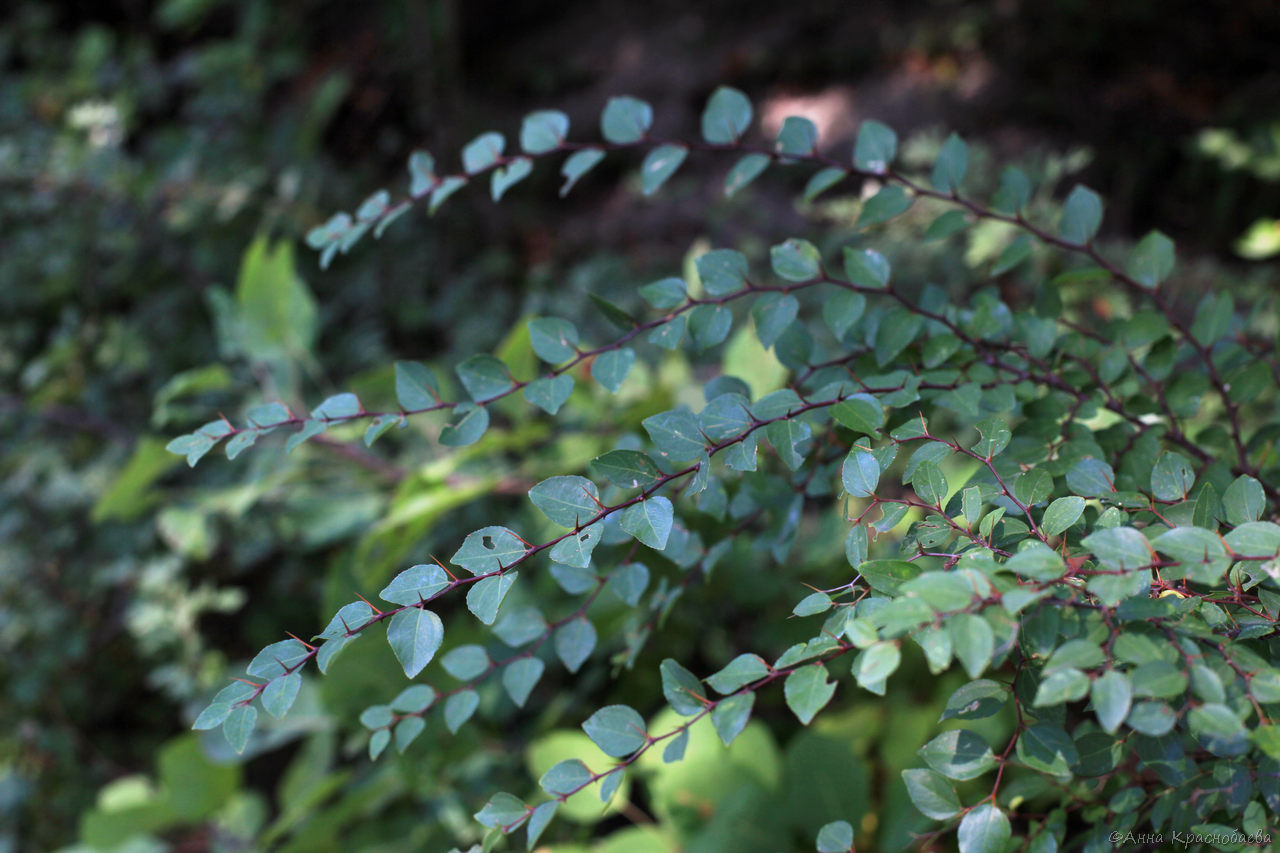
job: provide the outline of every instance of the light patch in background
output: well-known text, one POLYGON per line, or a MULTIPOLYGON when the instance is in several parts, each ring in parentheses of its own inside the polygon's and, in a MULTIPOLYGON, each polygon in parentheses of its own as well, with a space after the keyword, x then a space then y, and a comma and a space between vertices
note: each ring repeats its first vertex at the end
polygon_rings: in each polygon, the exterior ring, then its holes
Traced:
POLYGON ((845 86, 833 86, 812 94, 780 94, 771 96, 764 101, 760 110, 760 124, 762 132, 769 137, 776 137, 786 117, 797 116, 809 119, 817 127, 820 147, 835 140, 852 137, 857 122, 855 112, 855 98, 852 88, 845 86))

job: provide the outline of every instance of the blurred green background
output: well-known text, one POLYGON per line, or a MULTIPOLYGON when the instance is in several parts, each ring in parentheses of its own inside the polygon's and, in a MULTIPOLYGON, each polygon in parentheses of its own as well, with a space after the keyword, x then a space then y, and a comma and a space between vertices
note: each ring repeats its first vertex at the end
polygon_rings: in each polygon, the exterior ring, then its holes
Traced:
MULTIPOLYGON (((520 485, 595 446, 589 427, 544 446, 546 426, 513 425, 471 452, 435 457, 410 435, 370 452, 340 439, 314 443, 288 456, 274 449, 188 469, 163 449, 168 438, 267 398, 304 408, 338 389, 381 394, 397 357, 448 364, 499 346, 515 365, 528 346, 510 331, 525 314, 586 312, 584 296, 677 271, 692 246, 764 244, 841 216, 839 204, 798 209, 792 188, 760 186, 749 205, 719 200, 720 165, 691 168, 657 200, 635 199, 620 165, 605 165, 564 202, 544 169, 495 207, 482 192, 461 193, 437 220, 418 211, 321 274, 300 236, 379 186, 401 187, 407 153, 424 146, 446 161, 481 130, 514 131, 525 111, 561 108, 588 134, 607 96, 628 93, 653 102, 660 131, 688 135, 709 92, 724 83, 751 94, 764 125, 800 111, 822 127, 824 147, 843 158, 860 119, 878 117, 926 148, 954 129, 985 150, 986 162, 1036 161, 1043 176, 1072 173, 1108 198, 1106 233, 1125 236, 1162 228, 1205 273, 1275 288, 1264 261, 1280 252, 1280 11, 1272 0, 1119 2, 1020 0, 611 2, 106 0, 80 3, 10 0, 0 14, 0 769, 0 850, 419 849, 461 843, 494 775, 516 778, 582 744, 552 744, 563 705, 545 708, 504 755, 473 733, 447 739, 436 722, 408 756, 371 765, 345 736, 369 691, 390 696, 401 679, 391 658, 358 651, 324 683, 308 683, 297 711, 255 739, 248 763, 233 762, 222 741, 188 733, 192 714, 238 663, 286 630, 317 629, 334 607, 489 520, 472 503, 480 496, 519 507, 520 485), (512 483, 481 462, 483 453, 523 458, 539 448, 512 483), (285 300, 287 322, 261 322, 261 294, 285 300)), ((770 785, 795 792, 803 812, 800 766, 826 756, 856 801, 869 784, 868 754, 894 768, 891 745, 932 724, 934 693, 898 688, 894 716, 869 708, 779 746, 768 736, 654 782, 649 793, 660 829, 619 829, 616 849, 668 849, 651 834, 697 823, 696 849, 719 849, 770 785), (763 786, 723 792, 712 817, 687 795, 721 796, 707 780, 737 773, 763 786)), ((607 667, 565 687, 561 702, 607 695, 607 667)), ((704 639, 708 649, 734 648, 732 614, 704 639)), ((669 363, 650 382, 677 395, 686 375, 669 363)))

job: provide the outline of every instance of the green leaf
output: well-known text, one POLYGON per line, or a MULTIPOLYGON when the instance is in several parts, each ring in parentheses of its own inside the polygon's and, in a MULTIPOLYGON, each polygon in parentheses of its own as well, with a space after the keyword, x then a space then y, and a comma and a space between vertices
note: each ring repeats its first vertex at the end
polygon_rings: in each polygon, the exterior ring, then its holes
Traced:
POLYGON ((954 194, 958 192, 968 169, 968 147, 958 135, 952 133, 943 144, 932 173, 932 185, 937 192, 954 194))
POLYGON ((687 300, 687 286, 683 278, 669 277, 641 286, 638 290, 639 294, 655 308, 662 310, 678 307, 687 300))
POLYGON ((462 153, 464 171, 469 175, 475 174, 492 166, 498 162, 501 157, 505 147, 505 139, 502 134, 494 132, 487 132, 477 137, 465 146, 462 153))
POLYGON ((594 774, 583 762, 577 759, 566 759, 557 763, 543 775, 539 781, 539 785, 551 796, 563 796, 571 794, 583 788, 592 781, 594 774))
POLYGON ((577 568, 585 568, 589 565, 592 553, 601 540, 604 529, 604 522, 597 522, 564 537, 552 549, 550 555, 553 561, 577 568))
POLYGON ((488 670, 492 666, 488 655, 482 646, 474 644, 469 644, 454 648, 441 658, 441 665, 451 676, 460 681, 467 681, 477 677, 488 670))
POLYGON ((897 595, 902 583, 921 574, 920 566, 901 560, 872 560, 862 563, 858 568, 860 575, 872 589, 887 595, 897 595))
POLYGON ((969 720, 990 717, 997 713, 1006 706, 1010 697, 1010 691, 1007 686, 987 679, 979 679, 964 684, 949 697, 940 720, 955 719, 969 720))
POLYGON ((1077 244, 1087 244, 1096 234, 1101 222, 1103 209, 1101 197, 1083 185, 1076 185, 1066 199, 1059 225, 1059 236, 1067 242, 1077 244))
POLYGON ((489 411, 484 407, 467 402, 456 404, 454 409, 455 419, 441 430, 439 437, 440 444, 453 447, 469 445, 479 440, 489 426, 489 411))
POLYGON ((497 169, 492 173, 491 184, 491 197, 495 202, 499 201, 509 188, 525 178, 532 172, 532 160, 524 155, 513 159, 506 165, 497 169))
POLYGON ((513 571, 503 575, 495 575, 480 580, 469 589, 466 599, 468 609, 484 624, 492 626, 502 602, 519 573, 513 571))
POLYGON ((1094 457, 1085 457, 1076 462, 1066 474, 1067 487, 1073 492, 1087 498, 1104 496, 1114 492, 1115 474, 1110 465, 1094 457))
POLYGON ((1225 574, 1230 563, 1222 539, 1214 532, 1200 528, 1185 526, 1169 530, 1157 537, 1152 543, 1158 551, 1171 557, 1183 564, 1182 568, 1189 579, 1203 583, 1215 583, 1225 574))
POLYGON ((1045 510, 1040 525, 1041 531, 1048 536, 1056 536, 1062 533, 1074 524, 1082 516, 1085 505, 1084 499, 1077 496, 1067 496, 1053 501, 1045 510))
POLYGON ((657 496, 646 498, 622 511, 619 522, 621 528, 645 545, 660 551, 665 550, 673 524, 673 507, 671 501, 665 497, 657 496))
POLYGON ((295 671, 287 675, 277 677, 268 683, 261 695, 261 702, 264 709, 274 717, 279 718, 283 717, 295 701, 299 692, 302 680, 300 672, 295 671))
POLYGON ((699 350, 705 350, 722 342, 727 336, 731 328, 732 314, 725 305, 699 305, 689 315, 688 325, 695 344, 699 350))
POLYGON ((481 403, 503 395, 514 386, 514 382, 505 364, 494 356, 485 354, 479 354, 469 358, 457 366, 456 371, 464 386, 474 401, 481 403))
POLYGON ((707 142, 715 144, 733 144, 749 129, 752 116, 752 107, 749 99, 741 91, 728 87, 722 86, 717 88, 708 101, 701 118, 702 135, 707 142))
POLYGON ((1135 703, 1126 722, 1132 728, 1139 733, 1154 737, 1160 737, 1172 730, 1177 721, 1177 717, 1173 711, 1166 703, 1147 701, 1135 703))
POLYGON ((402 417, 398 415, 381 415, 371 420, 364 433, 363 440, 366 447, 371 446, 374 441, 393 426, 404 421, 402 417))
POLYGON ((406 413, 431 408, 437 405, 441 399, 437 380, 433 373, 425 366, 416 362, 395 362, 395 382, 397 398, 400 406, 406 413))
POLYGON ((590 621, 584 617, 579 617, 564 624, 555 632, 554 643, 556 653, 570 673, 576 673, 594 650, 597 640, 596 630, 590 621))
POLYGON ((565 180, 559 192, 560 197, 565 197, 582 177, 604 159, 606 152, 597 148, 586 148, 576 152, 566 159, 560 171, 565 180))
POLYGON ((614 350, 608 350, 597 355, 592 361, 591 372, 594 379, 612 393, 617 393, 630 371, 636 359, 635 351, 625 347, 614 350))
POLYGON ((522 708, 527 701, 529 696, 544 672, 545 664, 538 657, 523 657, 509 663, 504 669, 502 676, 502 684, 515 705, 522 708))
POLYGON ((799 667, 787 676, 784 686, 785 702, 802 724, 808 725, 820 709, 825 706, 833 696, 836 688, 835 682, 829 682, 827 668, 820 663, 799 667))
POLYGON ((430 662, 443 641, 443 624, 439 617, 432 611, 419 607, 409 607, 391 617, 387 634, 388 642, 408 677, 413 678, 430 662))
MULTIPOLYGON (((434 159, 430 153, 421 150, 417 150, 411 153, 408 163, 408 168, 411 178, 410 195, 417 199, 431 190, 437 182, 434 159)), ((318 245, 311 248, 319 248, 318 245)))
POLYGON ((716 249, 698 256, 695 261, 695 269, 702 284, 707 293, 712 296, 720 296, 730 294, 742 289, 749 269, 746 257, 739 252, 728 249, 716 249))
POLYGON ((926 243, 941 240, 968 228, 971 224, 967 213, 962 210, 951 210, 943 213, 933 220, 928 227, 922 239, 926 243))
POLYGON ((1055 580, 1063 575, 1066 568, 1061 556, 1057 552, 1034 540, 1021 548, 1005 563, 1005 567, 1025 578, 1040 581, 1055 580))
POLYGON ((530 343, 535 353, 543 360, 551 364, 560 364, 577 356, 577 346, 579 342, 578 330, 572 322, 559 318, 537 318, 528 323, 530 343))
POLYGON ((679 167, 687 157, 688 149, 682 145, 664 144, 650 151, 643 161, 641 169, 642 191, 645 196, 654 194, 679 167))
POLYGON ((1129 673, 1134 696, 1146 698, 1174 698, 1182 696, 1186 691, 1188 682, 1185 674, 1172 664, 1162 660, 1142 664, 1129 673))
POLYGON ((601 510, 598 487, 591 481, 581 476, 555 476, 542 481, 529 490, 528 495, 531 501, 555 524, 568 528, 576 528, 594 518, 601 510))
POLYGON ((301 642, 295 639, 289 639, 270 644, 259 652, 250 663, 246 671, 251 676, 272 679, 295 669, 310 656, 310 650, 301 642))
POLYGON ((1265 495, 1260 483, 1252 477, 1242 475, 1233 481, 1224 492, 1222 500, 1228 523, 1238 525, 1259 520, 1265 507, 1265 495))
MULTIPOLYGON (((318 330, 318 308, 315 298, 295 268, 292 244, 287 241, 271 242, 266 236, 258 236, 250 245, 243 257, 236 285, 235 298, 236 325, 241 345, 254 362, 273 361, 283 356, 295 362, 312 359, 311 352, 318 330)), ((369 226, 365 223, 346 230, 342 239, 358 238, 369 226)))
POLYGON ((877 174, 887 173, 896 155, 898 141, 896 133, 888 126, 876 120, 865 120, 860 125, 854 149, 854 164, 860 170, 877 174))
POLYGON ((398 753, 403 754, 411 743, 425 730, 426 722, 421 717, 411 716, 401 719, 394 728, 394 737, 398 753))
POLYGON ((1135 529, 1127 526, 1110 528, 1096 531, 1083 539, 1082 544, 1089 548, 1097 559, 1107 568, 1120 570, 1137 569, 1149 565, 1154 558, 1151 548, 1143 534, 1135 529))
POLYGON ((671 462, 687 462, 699 459, 707 450, 696 418, 685 409, 676 409, 648 417, 642 421, 642 425, 657 447, 660 456, 671 462))
POLYGON ((903 213, 912 206, 915 197, 909 196, 898 184, 890 184, 885 186, 874 196, 863 203, 859 216, 855 224, 857 229, 885 222, 903 213))
POLYGON ((911 481, 913 487, 917 494, 924 502, 934 505, 940 505, 942 500, 948 495, 949 485, 945 476, 937 464, 931 461, 924 461, 916 468, 911 481))
POLYGON ((548 110, 530 113, 524 118, 520 134, 520 144, 522 149, 529 154, 541 154, 555 149, 564 143, 567 136, 570 123, 568 116, 558 111, 548 110))
POLYGON ((528 810, 524 803, 518 798, 508 793, 502 792, 493 795, 483 809, 474 815, 475 819, 483 825, 492 828, 500 828, 504 834, 510 832, 527 818, 528 810))
POLYGON ((433 215, 446 200, 453 194, 467 184, 467 179, 456 176, 450 176, 439 182, 431 192, 428 208, 429 214, 433 215))
POLYGON ((786 281, 802 282, 816 278, 821 272, 821 256, 816 246, 805 240, 792 238, 770 248, 771 265, 775 274, 786 281))
POLYGON ((901 659, 900 649, 895 642, 881 642, 864 649, 858 656, 853 665, 852 672, 860 687, 878 692, 874 687, 883 685, 889 676, 898 669, 901 659))
POLYGON ((326 421, 309 419, 303 425, 302 429, 290 437, 286 443, 286 453, 290 453, 298 446, 307 440, 326 431, 328 425, 326 421))
POLYGON ((446 726, 451 733, 456 733, 470 718, 474 714, 479 702, 478 694, 474 690, 466 689, 449 697, 445 702, 444 715, 446 726))
POLYGON ((713 441, 725 441, 743 434, 753 422, 753 416, 749 402, 741 394, 730 392, 714 397, 703 409, 698 417, 699 429, 704 436, 713 441))
POLYGON ((887 287, 891 272, 890 264, 883 255, 873 249, 858 250, 847 246, 844 250, 844 265, 846 276, 851 283, 863 287, 878 289, 887 287))
POLYGON ((1223 742, 1242 741, 1248 738, 1248 731, 1235 712, 1222 703, 1206 703, 1191 709, 1188 716, 1189 727, 1193 735, 1204 740, 1223 742))
POLYGON ((1037 468, 1019 474, 1013 485, 1014 496, 1025 505, 1032 506, 1045 500, 1053 491, 1053 478, 1043 468, 1037 468))
POLYGON ((916 337, 923 328, 923 318, 916 314, 900 308, 895 308, 886 313, 878 326, 875 343, 875 356, 877 364, 882 367, 893 361, 916 337))
POLYGON ((526 400, 551 415, 555 415, 569 398, 575 386, 572 377, 566 373, 553 377, 542 377, 537 379, 525 386, 522 393, 526 400))
POLYGON ((725 180, 724 191, 726 197, 731 197, 750 183, 766 169, 771 161, 768 155, 757 153, 752 153, 744 156, 738 160, 730 170, 725 180))
POLYGON ((1009 166, 1002 171, 999 188, 992 200, 993 209, 1002 214, 1009 216, 1014 216, 1020 213, 1030 201, 1031 191, 1031 184, 1025 173, 1020 168, 1009 166))
POLYGON ((602 133, 607 141, 617 144, 627 144, 639 141, 647 135, 653 120, 653 112, 651 106, 645 102, 630 96, 610 98, 603 112, 601 122, 602 133))
POLYGON ((528 820, 527 827, 527 849, 532 850, 538 849, 537 844, 541 835, 556 813, 560 805, 559 801, 553 800, 539 804, 533 811, 528 820))
POLYGON ((868 394, 854 394, 831 408, 832 415, 837 422, 856 433, 875 436, 884 425, 884 408, 876 398, 868 394))
POLYGON ((958 830, 958 841, 960 853, 1002 853, 1011 837, 1011 827, 1007 816, 998 808, 988 803, 983 803, 967 813, 960 823, 958 830))
POLYGON ((837 339, 842 339, 848 331, 862 317, 866 304, 866 298, 860 293, 843 290, 829 296, 823 303, 822 310, 823 319, 837 339))
POLYGON ((595 458, 591 464, 593 471, 617 486, 624 489, 647 488, 661 481, 663 474, 651 457, 638 450, 614 450, 595 458))
POLYGON ((924 815, 935 820, 947 820, 960 812, 961 804, 953 786, 941 775, 931 770, 921 768, 902 771, 902 777, 912 803, 924 815))
POLYGON ((841 478, 845 491, 853 497, 865 498, 873 495, 878 484, 880 475, 880 466, 874 455, 869 451, 855 447, 844 460, 841 471, 841 478))
POLYGON ((703 711, 706 692, 701 683, 694 675, 673 659, 667 658, 661 663, 660 670, 664 695, 674 711, 682 716, 693 716, 703 711))
POLYGON ((582 728, 595 745, 606 754, 616 758, 624 758, 635 752, 646 744, 648 740, 645 722, 638 712, 626 705, 610 705, 602 708, 594 713, 583 723, 582 728))
POLYGON ((643 563, 625 563, 617 568, 610 577, 609 586, 612 592, 625 603, 631 606, 637 605, 649 583, 650 575, 649 570, 643 563))
POLYGON ((1153 496, 1158 500, 1173 501, 1184 500, 1194 484, 1196 478, 1194 470, 1188 460, 1180 454, 1164 451, 1157 459, 1151 473, 1150 482, 1153 496))
POLYGON ((197 463, 215 444, 215 440, 199 435, 192 434, 178 437, 170 441, 166 446, 166 450, 177 455, 186 456, 189 467, 194 467, 197 463))
POLYGON ((792 610, 792 614, 799 617, 814 615, 830 610, 833 605, 832 598, 825 592, 814 592, 802 599, 792 610))
POLYGON ((979 422, 976 426, 981 437, 970 449, 989 460, 1001 453, 1008 445, 1012 437, 1007 424, 1001 418, 993 417, 979 422))
POLYGON ((1023 234, 1016 237, 1000 254, 996 259, 991 269, 991 276, 1000 276, 1016 267, 1031 256, 1033 244, 1027 235, 1023 234))
POLYGON ((842 820, 828 823, 821 827, 817 836, 816 843, 818 853, 846 853, 852 849, 854 832, 851 824, 842 820))
POLYGON ((376 760, 390 743, 391 737, 391 731, 388 729, 380 729, 371 735, 369 743, 369 752, 370 760, 376 760))
POLYGON ((723 695, 733 693, 748 684, 767 676, 771 670, 763 659, 756 655, 745 653, 734 658, 730 663, 707 679, 712 688, 723 695))
POLYGON ((1088 677, 1081 671, 1073 667, 1063 667, 1050 672, 1041 680, 1033 701, 1033 706, 1038 708, 1065 704, 1079 700, 1090 692, 1090 683, 1088 677))
POLYGON ((236 704, 250 699, 256 691, 256 686, 242 681, 234 681, 219 691, 214 697, 206 708, 202 710, 194 722, 192 728, 198 731, 210 730, 217 727, 223 723, 235 708, 236 704))
POLYGON ((394 720, 391 708, 386 705, 375 705, 367 708, 360 714, 359 721, 365 728, 370 729, 384 728, 390 726, 394 720))
POLYGON ((228 743, 237 754, 242 754, 256 725, 258 714, 257 709, 251 705, 240 705, 231 711, 222 725, 224 735, 228 743))
POLYGON ((918 754, 936 771, 949 779, 963 781, 976 778, 994 768, 997 763, 989 745, 981 736, 968 730, 958 729, 942 733, 919 750, 918 754))
POLYGON ((833 167, 829 167, 821 170, 813 175, 807 183, 803 195, 803 200, 807 203, 812 202, 816 197, 842 180, 847 176, 848 172, 844 169, 833 167))
POLYGON ((525 555, 528 547, 513 531, 501 526, 489 526, 473 532, 466 537, 463 544, 450 559, 453 563, 462 567, 474 575, 490 574, 506 568, 525 555))
POLYGON ((1276 555, 1280 548, 1280 527, 1272 522, 1247 522, 1238 526, 1224 537, 1227 545, 1234 554, 1256 557, 1276 555))
POLYGON ((688 745, 689 739, 688 729, 686 728, 670 739, 663 750, 663 762, 667 764, 683 760, 688 745))
POLYGON ((769 293, 757 300, 752 310, 752 315, 761 345, 767 349, 771 347, 791 323, 795 321, 799 311, 798 299, 789 294, 769 293))
POLYGON ((1146 235, 1133 249, 1129 257, 1126 269, 1129 276, 1145 287, 1153 289, 1167 278, 1173 270, 1175 262, 1174 242, 1161 232, 1153 230, 1146 235))
POLYGON ((1109 734, 1114 733, 1128 716, 1132 701, 1132 687, 1126 675, 1116 670, 1108 670, 1093 682, 1090 693, 1093 709, 1100 725, 1109 734))
POLYGON ((955 655, 971 678, 979 677, 990 662, 995 652, 995 637, 990 625, 985 619, 978 615, 967 613, 958 613, 951 617, 948 625, 955 655))
POLYGON ((800 156, 807 156, 812 154, 816 149, 818 138, 818 129, 812 121, 804 117, 790 116, 785 118, 781 127, 774 147, 779 153, 800 156))
POLYGON ((724 746, 730 746, 746 726, 750 718, 755 699, 755 693, 739 693, 721 700, 711 712, 711 721, 724 746))
POLYGON ((428 685, 422 684, 415 684, 404 689, 390 704, 390 710, 403 714, 421 714, 435 702, 437 695, 434 689, 428 685))

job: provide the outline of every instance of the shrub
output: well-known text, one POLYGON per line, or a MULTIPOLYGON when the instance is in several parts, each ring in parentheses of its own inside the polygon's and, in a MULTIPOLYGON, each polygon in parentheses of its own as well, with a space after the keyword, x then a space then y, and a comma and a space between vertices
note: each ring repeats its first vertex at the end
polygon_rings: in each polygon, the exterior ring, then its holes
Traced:
MULTIPOLYGON (((591 831, 549 828, 558 815, 580 824, 647 805, 658 823, 619 832, 634 849, 785 849, 801 837, 822 851, 899 848, 954 831, 961 851, 1103 849, 1135 839, 1194 832, 1233 844, 1264 833, 1280 809, 1280 671, 1275 665, 1280 527, 1271 521, 1277 499, 1275 297, 1261 292, 1248 307, 1176 270, 1173 241, 1154 231, 1125 251, 1098 243, 1104 201, 1078 184, 1059 206, 1019 168, 1005 168, 991 194, 976 190, 968 146, 954 134, 938 147, 930 169, 902 163, 894 130, 874 120, 861 123, 850 164, 819 154, 814 124, 789 117, 773 143, 749 142, 753 107, 742 93, 723 87, 706 104, 698 143, 657 136, 650 106, 632 97, 610 99, 600 120, 604 142, 570 142, 568 116, 548 110, 527 116, 514 154, 500 133, 483 133, 462 150, 463 173, 446 175, 424 151, 410 157, 407 197, 380 192, 309 233, 323 267, 419 204, 434 213, 456 192, 486 179, 496 201, 546 159, 563 155, 561 196, 609 156, 643 151, 638 190, 654 195, 696 151, 731 157, 723 192, 733 196, 769 169, 801 174, 806 202, 840 185, 862 187, 853 227, 819 228, 757 252, 718 248, 699 253, 686 273, 648 282, 617 304, 592 293, 598 320, 536 317, 510 335, 499 356, 476 353, 454 367, 458 385, 419 362, 398 362, 379 407, 342 392, 303 414, 269 401, 234 422, 219 418, 169 444, 193 465, 220 442, 232 460, 271 432, 288 431, 287 450, 330 430, 371 446, 391 429, 418 426, 412 440, 464 457, 482 479, 474 532, 337 610, 322 631, 270 644, 194 720, 244 751, 260 714, 287 715, 311 663, 324 674, 358 638, 383 634, 411 685, 389 695, 355 695, 370 757, 478 728, 467 758, 447 770, 432 817, 447 820, 446 800, 470 797, 486 850, 523 827, 529 841, 591 831), (536 786, 500 756, 528 746, 536 786), (675 774, 687 751, 715 770, 702 777, 675 774), (890 222, 912 221, 911 239, 878 244, 890 222), (501 777, 514 792, 482 789, 501 777), (551 729, 580 722, 584 736, 551 729)), ((481 840, 479 832, 453 827, 454 839, 481 840)))

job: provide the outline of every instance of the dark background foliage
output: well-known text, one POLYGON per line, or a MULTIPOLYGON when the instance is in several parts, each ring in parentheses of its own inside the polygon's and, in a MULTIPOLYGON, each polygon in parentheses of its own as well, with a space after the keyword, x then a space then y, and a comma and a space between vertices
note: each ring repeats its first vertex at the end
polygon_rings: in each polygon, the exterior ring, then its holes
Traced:
MULTIPOLYGON (((860 119, 881 118, 903 134, 953 128, 1005 160, 1088 149, 1082 180, 1107 192, 1107 231, 1136 236, 1155 226, 1175 237, 1184 255, 1249 278, 1250 260, 1276 251, 1274 216, 1280 203, 1280 13, 1269 0, 1226 2, 823 2, 543 2, 375 0, 367 3, 189 0, 62 3, 11 0, 0 28, 0 686, 0 849, 49 849, 76 841, 103 785, 156 770, 157 753, 187 729, 189 711, 234 661, 276 638, 282 625, 307 629, 351 583, 350 563, 381 506, 376 494, 404 473, 376 456, 329 454, 354 469, 342 515, 335 515, 320 476, 266 460, 189 472, 139 443, 160 442, 239 402, 245 386, 306 400, 369 379, 394 358, 434 359, 491 349, 520 316, 623 270, 631 278, 674 267, 697 237, 732 244, 745 220, 759 237, 782 237, 801 219, 786 192, 763 191, 749 210, 730 215, 712 182, 681 183, 664 201, 624 204, 616 179, 589 180, 572 200, 555 203, 553 177, 538 176, 499 209, 478 192, 457 199, 450 216, 429 222, 417 213, 387 233, 388 249, 354 252, 321 276, 304 250, 297 264, 319 307, 318 337, 301 372, 239 354, 216 322, 219 288, 233 288, 247 247, 257 234, 291 240, 380 184, 400 181, 411 148, 451 153, 482 129, 514 129, 525 111, 556 107, 587 128, 608 96, 629 92, 652 102, 664 130, 686 132, 716 85, 738 86, 764 107, 802 103, 829 117, 823 143, 844 152, 860 119), (297 489, 232 494, 274 476, 297 489), (256 511, 225 510, 242 498, 256 511)), ((278 793, 309 765, 340 769, 336 743, 280 732, 279 744, 225 784, 278 793)), ((215 831, 159 821, 177 850, 214 849, 215 831)), ((219 837, 252 837, 265 819, 244 819, 219 837)), ((384 832, 410 815, 366 808, 347 815, 382 814, 384 832)), ((429 534, 421 531, 391 548, 390 562, 429 534)), ((465 766, 453 783, 467 791, 465 766)))

